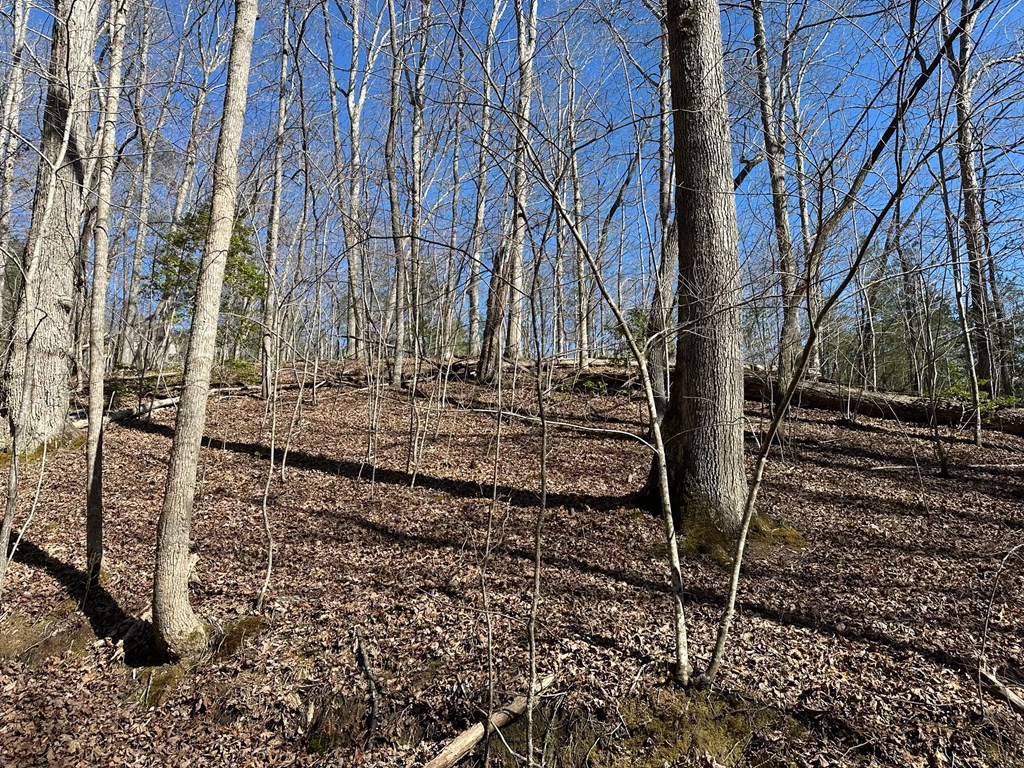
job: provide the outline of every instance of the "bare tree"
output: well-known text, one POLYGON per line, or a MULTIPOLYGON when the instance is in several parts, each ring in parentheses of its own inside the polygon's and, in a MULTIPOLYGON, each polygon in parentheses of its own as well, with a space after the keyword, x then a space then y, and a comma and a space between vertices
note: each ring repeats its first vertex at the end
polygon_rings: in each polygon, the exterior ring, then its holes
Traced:
MULTIPOLYGON (((1001 394, 1000 370, 991 325, 991 298, 986 277, 986 254, 984 224, 976 163, 978 146, 972 99, 973 81, 970 69, 974 48, 973 35, 980 7, 969 0, 960 0, 960 24, 964 30, 955 49, 951 46, 946 52, 951 75, 956 121, 956 144, 965 256, 967 264, 969 301, 968 309, 971 327, 971 343, 979 386, 992 397, 1001 394)), ((947 36, 950 24, 948 6, 942 5, 943 29, 947 36)))
POLYGON ((282 10, 278 87, 277 120, 274 138, 273 175, 273 187, 267 235, 265 267, 266 271, 265 293, 261 333, 262 395, 265 400, 269 400, 276 382, 276 371, 279 346, 279 331, 277 253, 279 248, 282 196, 284 181, 284 145, 289 96, 288 57, 289 53, 289 1, 284 0, 282 10))
POLYGON ((0 112, 0 331, 6 330, 5 310, 7 265, 15 255, 12 251, 10 241, 16 150, 20 142, 19 126, 24 97, 25 69, 25 59, 27 52, 28 6, 27 0, 14 0, 12 12, 12 26, 11 61, 7 74, 6 87, 0 112))
POLYGON ((512 0, 516 26, 518 81, 517 102, 512 112, 513 146, 510 203, 512 207, 508 241, 493 256, 486 317, 477 376, 482 380, 489 380, 500 373, 502 351, 512 359, 518 356, 522 340, 523 308, 523 260, 528 221, 529 178, 527 171, 527 160, 531 109, 534 93, 534 59, 536 48, 538 3, 534 0, 512 0))
POLYGON ((205 628, 192 609, 188 593, 188 579, 191 566, 190 535, 200 447, 204 429, 224 273, 234 225, 237 188, 238 154, 245 114, 249 69, 257 7, 255 0, 236 0, 223 112, 214 171, 210 223, 201 261, 185 369, 183 390, 178 410, 164 500, 159 520, 153 592, 153 625, 158 645, 177 655, 196 650, 205 644, 205 628))
POLYGON ((395 325, 394 352, 391 376, 392 384, 400 386, 404 370, 406 319, 408 304, 409 259, 401 210, 401 201, 397 165, 397 151, 398 129, 401 118, 401 81, 404 57, 398 37, 398 18, 395 6, 396 0, 387 0, 390 28, 389 42, 391 55, 390 76, 389 120, 384 150, 392 240, 395 260, 395 273, 385 325, 385 334, 393 316, 395 325))
POLYGON ((105 402, 104 382, 106 367, 106 302, 109 277, 108 259, 110 244, 110 214, 116 144, 116 126, 121 93, 126 7, 126 0, 119 0, 110 10, 109 28, 110 32, 108 79, 100 127, 101 137, 95 219, 93 233, 93 278, 90 313, 88 427, 87 450, 87 572, 89 580, 98 580, 102 568, 104 511, 103 504, 103 414, 105 402))
POLYGON ((785 162, 785 138, 781 129, 785 123, 777 118, 770 75, 767 39, 763 6, 763 0, 751 0, 759 102, 764 151, 770 178, 775 240, 778 253, 782 303, 782 323, 779 343, 778 370, 781 381, 787 381, 791 378, 800 343, 799 313, 800 301, 793 243, 789 222, 789 210, 785 162))
POLYGON ((676 220, 679 236, 679 338, 670 401, 664 420, 669 473, 677 521, 693 517, 708 519, 724 531, 734 532, 740 524, 747 489, 743 452, 743 401, 738 240, 718 0, 670 0, 666 13, 674 116, 676 184, 676 220))
POLYGON ((467 291, 468 299, 468 321, 469 351, 471 356, 481 355, 480 328, 480 288, 482 269, 484 230, 487 208, 488 180, 488 165, 491 139, 492 107, 492 60, 498 26, 506 8, 506 0, 494 0, 489 16, 485 44, 480 54, 481 68, 480 122, 477 161, 475 174, 476 182, 476 202, 470 240, 470 273, 467 291))
POLYGON ((40 160, 30 227, 21 268, 23 275, 14 323, 12 347, 5 374, 5 397, 9 415, 4 446, 25 453, 64 433, 69 405, 69 368, 71 357, 71 320, 75 265, 80 238, 89 126, 89 85, 94 64, 94 45, 98 3, 75 0, 55 0, 46 103, 43 118, 40 160))

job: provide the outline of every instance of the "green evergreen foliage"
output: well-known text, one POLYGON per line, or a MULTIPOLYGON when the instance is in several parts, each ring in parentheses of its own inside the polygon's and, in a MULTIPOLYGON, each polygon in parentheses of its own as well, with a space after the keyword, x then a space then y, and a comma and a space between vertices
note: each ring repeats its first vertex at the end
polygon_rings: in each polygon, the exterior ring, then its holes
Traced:
MULTIPOLYGON (((158 247, 151 273, 148 277, 145 286, 150 295, 168 300, 177 312, 190 313, 205 239, 210 225, 211 204, 207 201, 184 217, 166 232, 160 234, 161 243, 158 247)), ((263 268, 253 257, 255 253, 254 232, 240 217, 235 220, 225 273, 225 305, 234 298, 247 299, 261 299, 266 295, 266 289, 263 268)))

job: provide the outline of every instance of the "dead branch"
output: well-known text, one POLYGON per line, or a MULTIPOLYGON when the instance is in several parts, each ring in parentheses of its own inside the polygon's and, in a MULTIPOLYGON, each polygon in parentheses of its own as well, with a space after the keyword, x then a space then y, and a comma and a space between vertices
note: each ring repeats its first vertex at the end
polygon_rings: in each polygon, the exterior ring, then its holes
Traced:
MULTIPOLYGON (((528 699, 527 695, 521 695, 505 707, 494 712, 488 722, 477 723, 459 735, 443 749, 441 753, 425 765, 425 768, 449 768, 455 765, 471 751, 491 730, 503 728, 526 711, 528 699)), ((550 674, 538 682, 535 693, 539 693, 550 687, 554 680, 554 675, 550 674)))
MULTIPOLYGON (((930 424, 933 416, 937 425, 956 426, 968 424, 971 418, 971 407, 956 400, 941 398, 934 400, 922 396, 857 388, 833 382, 807 380, 800 383, 794 391, 793 406, 846 412, 847 407, 851 414, 923 424, 930 424)), ((1024 408, 1001 406, 985 417, 984 429, 1024 436, 1024 408)), ((748 372, 744 375, 745 395, 747 400, 770 401, 780 395, 782 391, 778 382, 762 373, 748 372)))
POLYGON ((994 695, 1001 699, 1010 706, 1010 708, 1019 714, 1024 715, 1024 698, 1007 686, 992 673, 982 668, 979 673, 984 688, 994 695))

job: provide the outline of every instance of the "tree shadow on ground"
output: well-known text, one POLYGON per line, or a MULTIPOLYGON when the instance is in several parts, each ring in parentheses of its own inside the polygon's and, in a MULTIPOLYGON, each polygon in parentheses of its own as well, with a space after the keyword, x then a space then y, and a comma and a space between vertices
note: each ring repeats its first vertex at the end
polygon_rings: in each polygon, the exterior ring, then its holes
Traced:
MULTIPOLYGON (((878 645, 908 656, 920 656, 940 666, 972 675, 976 665, 969 658, 935 647, 896 638, 874 628, 862 625, 852 616, 823 616, 803 609, 789 610, 784 607, 742 597, 737 604, 737 613, 755 616, 764 620, 855 642, 878 645)), ((464 543, 454 538, 409 532, 355 515, 322 509, 318 514, 336 522, 347 522, 390 541, 406 545, 422 545, 438 549, 461 549, 464 543)), ((648 592, 666 594, 670 591, 667 575, 664 581, 657 581, 634 572, 625 572, 590 562, 574 556, 553 556, 545 554, 543 560, 546 567, 579 571, 608 578, 648 592)), ((724 594, 690 586, 685 590, 689 600, 702 605, 720 609, 724 607, 724 594)), ((500 554, 517 559, 532 561, 535 555, 533 549, 505 547, 500 554)))
MULTIPOLYGON (((942 666, 970 674, 975 665, 970 659, 944 650, 899 639, 867 626, 859 626, 856 617, 821 616, 809 611, 793 610, 750 599, 741 599, 737 606, 738 611, 770 621, 852 641, 880 645, 901 653, 920 656, 942 666)), ((375 482, 408 487, 413 477, 408 473, 374 466, 365 463, 294 450, 288 453, 291 466, 357 480, 369 480, 372 473, 375 482)), ((319 514, 336 522, 348 522, 394 542, 426 545, 433 548, 460 549, 464 543, 454 538, 412 533, 340 511, 324 509, 319 514)), ((656 593, 668 593, 668 581, 655 581, 637 573, 622 572, 571 556, 546 557, 545 564, 550 567, 574 569, 612 579, 639 589, 656 593)), ((623 495, 548 494, 548 506, 572 509, 588 509, 596 512, 609 511, 637 504, 638 494, 631 493, 623 495)), ((492 487, 473 482, 416 474, 417 486, 463 498, 490 498, 492 487)), ((214 439, 206 437, 203 445, 263 458, 269 451, 263 444, 214 439)), ((505 486, 498 486, 498 497, 517 507, 535 507, 539 505, 539 493, 505 486)), ((723 595, 699 588, 688 588, 688 598, 700 604, 719 608, 723 607, 723 595)), ((173 427, 139 420, 123 422, 124 427, 167 437, 173 437, 173 427)), ((510 557, 532 561, 535 555, 531 548, 504 548, 503 553, 510 557)))
MULTIPOLYGON (((642 441, 648 426, 640 420, 621 417, 610 413, 595 414, 592 422, 575 414, 555 413, 548 416, 548 420, 551 427, 560 431, 577 432, 590 436, 596 433, 603 439, 637 442, 642 441), (600 425, 618 425, 620 429, 615 429, 600 425)), ((504 419, 540 428, 541 422, 538 414, 529 409, 505 404, 500 411, 494 402, 479 398, 456 397, 450 395, 444 398, 444 404, 453 409, 481 414, 496 420, 499 415, 504 419)))
POLYGON ((950 464, 952 478, 944 478, 939 475, 939 463, 930 456, 895 456, 883 446, 875 448, 849 444, 824 444, 816 438, 787 438, 787 451, 782 454, 788 464, 808 463, 827 469, 843 470, 863 475, 871 485, 882 479, 892 479, 892 472, 905 471, 929 484, 929 489, 933 490, 952 480, 959 484, 968 484, 971 489, 996 499, 1019 501, 1024 498, 1024 487, 1019 483, 1007 481, 1019 479, 1021 475, 1011 467, 980 470, 969 466, 960 467, 955 461, 950 464), (1006 478, 985 477, 990 473, 994 475, 1006 474, 1006 478))
MULTIPOLYGON (((428 475, 418 472, 414 474, 373 465, 369 462, 344 459, 292 449, 288 453, 288 465, 293 468, 320 472, 354 480, 400 486, 414 486, 449 494, 454 497, 473 499, 491 498, 494 488, 489 484, 428 475)), ((618 494, 547 493, 547 503, 551 506, 559 506, 569 509, 588 509, 596 511, 605 511, 638 504, 638 495, 633 492, 618 494)), ((203 438, 203 446, 262 458, 269 457, 269 448, 261 443, 256 443, 214 439, 207 436, 203 438)), ((540 492, 498 484, 497 497, 515 507, 534 507, 540 504, 540 492)), ((123 427, 172 438, 175 431, 172 426, 138 420, 124 421, 123 427)))
MULTIPOLYGON (((93 633, 99 639, 109 639, 116 644, 123 641, 124 663, 130 667, 148 666, 161 663, 163 659, 157 654, 148 623, 139 620, 126 613, 117 601, 102 584, 89 585, 87 575, 84 571, 51 555, 30 541, 22 539, 14 556, 14 561, 36 570, 44 571, 61 585, 68 597, 74 600, 88 622, 93 633)), ((13 534, 9 546, 13 546, 14 538, 13 534)))

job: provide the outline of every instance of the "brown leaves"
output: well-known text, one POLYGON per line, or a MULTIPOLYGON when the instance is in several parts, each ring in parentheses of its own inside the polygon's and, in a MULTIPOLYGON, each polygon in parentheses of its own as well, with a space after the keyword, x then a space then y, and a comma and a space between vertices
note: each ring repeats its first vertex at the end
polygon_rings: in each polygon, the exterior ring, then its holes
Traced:
MULTIPOLYGON (((525 627, 531 585, 532 529, 539 498, 539 427, 517 419, 504 422, 495 493, 494 392, 458 385, 448 395, 477 410, 443 410, 416 402, 424 440, 414 488, 407 472, 410 405, 406 395, 384 391, 375 443, 366 435, 370 392, 323 388, 316 407, 307 402, 289 445, 287 479, 273 478, 269 507, 276 543, 267 628, 242 638, 233 651, 188 666, 151 709, 141 704, 146 680, 114 660, 115 639, 56 648, 33 661, 0 657, 0 756, 10 765, 91 761, 104 765, 321 765, 406 766, 424 760, 451 736, 480 717, 492 685, 496 702, 525 689, 528 666, 525 627), (381 705, 374 738, 366 743, 367 676, 352 653, 353 628, 359 628, 381 705)), ((999 557, 1021 537, 1023 479, 992 469, 963 469, 948 481, 935 476, 924 431, 878 422, 878 431, 855 431, 832 424, 834 415, 804 411, 789 425, 785 449, 772 460, 762 510, 802 533, 805 549, 759 548, 748 563, 722 687, 761 706, 787 712, 804 729, 799 740, 777 723, 760 726, 754 745, 765 764, 935 764, 984 765, 987 746, 998 738, 1006 755, 1023 742, 1020 718, 980 721, 971 668, 980 646, 999 557), (879 464, 906 466, 906 471, 871 472, 879 464)), ((661 532, 655 519, 629 507, 628 495, 645 475, 650 455, 629 440, 563 428, 552 431, 539 641, 541 670, 557 670, 562 710, 601 725, 600 746, 620 737, 622 708, 663 684, 669 659, 670 606, 661 532)), ((245 617, 260 583, 266 550, 259 511, 270 445, 260 402, 237 397, 212 404, 194 514, 201 582, 193 587, 197 611, 225 625, 245 617)), ((125 612, 136 617, 147 608, 155 531, 173 413, 158 413, 151 422, 111 426, 107 440, 108 553, 104 586, 125 612)), ((7 592, 16 613, 49 622, 68 602, 65 569, 84 567, 80 455, 64 452, 53 459, 36 520, 26 538, 52 559, 15 562, 7 592)), ((1023 579, 1020 567, 1001 575, 985 644, 993 667, 1020 668, 1023 579)), ((725 578, 714 562, 686 563, 691 645, 699 663, 707 656, 720 610, 725 578)), ((621 398, 571 398, 552 404, 552 419, 644 433, 634 404, 621 398)), ((985 450, 957 442, 956 463, 990 466, 1011 462, 1024 448, 1023 440, 995 434, 985 450)), ((515 405, 530 409, 533 394, 519 392, 515 405)), ((989 717, 1003 705, 986 698, 989 717)))

